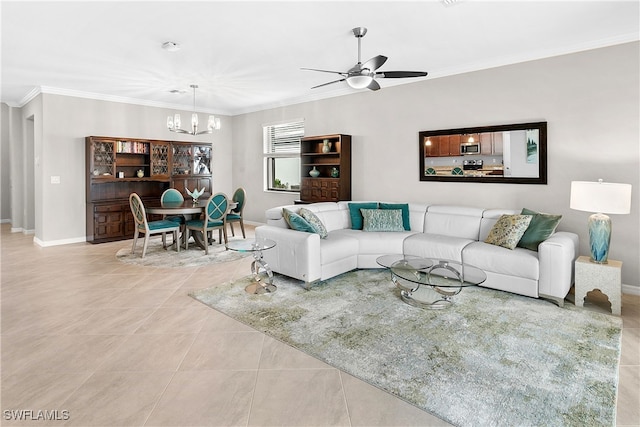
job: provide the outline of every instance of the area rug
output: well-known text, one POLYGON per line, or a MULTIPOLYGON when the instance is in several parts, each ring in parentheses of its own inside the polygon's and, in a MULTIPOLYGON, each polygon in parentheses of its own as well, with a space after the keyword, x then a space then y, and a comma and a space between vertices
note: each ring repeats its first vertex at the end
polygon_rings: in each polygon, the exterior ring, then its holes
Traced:
POLYGON ((570 305, 561 308, 550 302, 477 287, 466 288, 456 297, 451 307, 444 310, 427 310, 413 307, 403 303, 386 270, 356 270, 322 282, 308 291, 302 288, 299 281, 276 274, 277 293, 263 295, 248 295, 244 290, 250 277, 192 293, 194 298, 225 314, 396 396, 452 424, 460 426, 615 426, 616 402, 622 323, 620 318, 590 311, 570 305))
MULTIPOLYGON (((116 257, 119 261, 129 264, 144 266, 168 268, 196 267, 219 263, 234 261, 252 255, 249 253, 244 253, 230 250, 226 250, 225 245, 216 243, 209 246, 209 253, 207 256, 204 250, 195 244, 190 242, 188 249, 181 248, 180 252, 176 252, 170 245, 167 249, 163 248, 161 239, 157 238, 149 241, 146 253, 144 258, 141 257, 142 251, 142 242, 139 240, 134 254, 131 253, 131 244, 121 249, 116 253, 116 257)), ((166 241, 171 242, 170 236, 166 241)), ((242 238, 235 237, 233 239, 237 240, 242 238)))

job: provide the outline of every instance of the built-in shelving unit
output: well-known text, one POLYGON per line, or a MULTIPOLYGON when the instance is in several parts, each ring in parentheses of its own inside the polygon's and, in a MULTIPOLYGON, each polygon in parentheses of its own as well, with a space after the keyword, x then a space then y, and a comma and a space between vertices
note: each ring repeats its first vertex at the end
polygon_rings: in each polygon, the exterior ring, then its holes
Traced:
POLYGON ((351 136, 340 134, 304 137, 301 141, 301 181, 300 200, 307 203, 327 201, 351 200, 351 136))

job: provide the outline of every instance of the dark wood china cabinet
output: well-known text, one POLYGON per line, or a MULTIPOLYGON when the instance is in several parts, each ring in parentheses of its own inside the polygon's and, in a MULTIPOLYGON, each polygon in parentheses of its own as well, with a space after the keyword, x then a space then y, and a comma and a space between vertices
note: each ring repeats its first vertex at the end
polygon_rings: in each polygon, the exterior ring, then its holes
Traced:
POLYGON ((170 187, 177 188, 188 199, 187 190, 206 188, 203 197, 208 197, 212 194, 211 153, 211 144, 129 138, 90 136, 86 138, 86 236, 87 242, 98 243, 132 238, 135 224, 130 210, 128 198, 132 192, 136 192, 144 200, 158 200, 165 189, 170 187))

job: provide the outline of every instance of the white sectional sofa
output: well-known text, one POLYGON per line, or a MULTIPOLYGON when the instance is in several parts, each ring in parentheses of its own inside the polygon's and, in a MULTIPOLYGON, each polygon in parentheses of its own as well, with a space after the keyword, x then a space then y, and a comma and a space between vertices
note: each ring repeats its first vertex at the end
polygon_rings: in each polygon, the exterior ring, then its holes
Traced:
POLYGON ((366 203, 362 202, 327 202, 305 205, 288 205, 266 210, 266 225, 256 227, 256 238, 268 238, 277 242, 276 248, 264 251, 264 258, 273 271, 305 282, 307 288, 317 281, 327 279, 354 269, 381 268, 375 261, 381 255, 399 253, 424 257, 462 261, 486 271, 487 279, 482 286, 534 297, 549 298, 561 306, 573 283, 573 266, 578 253, 578 237, 575 233, 557 231, 539 245, 537 251, 517 247, 513 250, 483 242, 491 229, 502 214, 519 214, 520 211, 504 209, 486 209, 471 207, 408 203, 410 231, 367 231, 351 229, 350 203, 366 203), (328 237, 321 239, 319 234, 292 230, 283 217, 283 208, 296 212, 303 207, 316 214, 328 232, 328 237))

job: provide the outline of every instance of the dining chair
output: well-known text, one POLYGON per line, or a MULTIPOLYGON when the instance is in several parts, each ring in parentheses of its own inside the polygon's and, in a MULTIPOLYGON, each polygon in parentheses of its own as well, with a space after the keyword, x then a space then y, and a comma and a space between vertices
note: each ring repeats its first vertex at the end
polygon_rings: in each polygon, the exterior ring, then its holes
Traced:
POLYGON ((137 193, 131 193, 129 198, 130 206, 136 224, 134 237, 131 254, 134 253, 138 238, 140 233, 144 233, 144 241, 143 245, 142 258, 145 256, 150 235, 157 234, 162 234, 163 248, 166 248, 166 233, 173 232, 173 242, 176 246, 178 252, 180 249, 180 245, 178 242, 178 235, 180 228, 180 224, 172 221, 166 220, 148 221, 146 215, 144 205, 137 193))
MULTIPOLYGON (((166 203, 184 203, 184 198, 181 192, 174 188, 168 188, 162 193, 161 198, 161 205, 164 205, 166 203)), ((185 222, 185 217, 182 215, 164 215, 163 218, 164 219, 182 224, 186 223, 185 222)))
POLYGON ((208 199, 202 219, 194 219, 190 220, 185 223, 186 231, 186 237, 185 248, 188 249, 189 234, 193 231, 202 232, 205 246, 205 254, 208 255, 209 243, 209 232, 219 229, 219 241, 222 242, 222 233, 224 233, 224 239, 225 245, 228 241, 226 226, 226 218, 229 202, 226 195, 222 193, 218 193, 213 195, 208 199))
POLYGON ((235 235, 233 223, 239 221, 243 237, 246 238, 243 220, 243 210, 245 205, 246 197, 246 192, 244 188, 240 187, 234 193, 232 199, 237 205, 229 211, 226 216, 226 220, 230 227, 233 237, 235 235))

